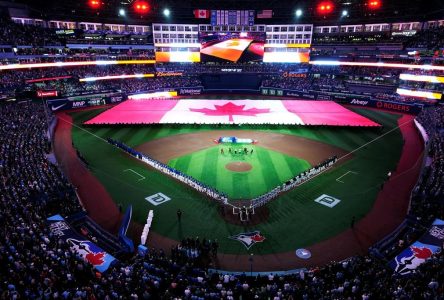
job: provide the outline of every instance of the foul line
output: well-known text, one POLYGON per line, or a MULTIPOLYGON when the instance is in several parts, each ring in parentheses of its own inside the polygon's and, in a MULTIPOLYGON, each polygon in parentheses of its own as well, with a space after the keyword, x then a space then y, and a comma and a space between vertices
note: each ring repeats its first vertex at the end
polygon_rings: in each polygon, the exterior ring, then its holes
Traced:
POLYGON ((336 179, 337 182, 344 183, 344 182, 340 180, 340 179, 348 174, 352 173, 353 174, 358 174, 357 172, 351 171, 347 171, 346 173, 336 179))
POLYGON ((146 178, 137 172, 131 169, 126 169, 122 172, 128 172, 128 171, 132 172, 140 177, 141 177, 138 181, 144 180, 146 178))
MULTIPOLYGON (((362 145, 348 153, 338 158, 338 161, 345 158, 353 153, 358 151, 364 147, 378 140, 388 134, 391 133, 396 130, 411 122, 413 122, 414 119, 407 121, 397 126, 385 133, 366 143, 362 145)), ((311 181, 311 180, 328 171, 331 171, 332 168, 327 168, 319 173, 303 182, 299 185, 297 186, 301 186, 306 183, 311 181)))
POLYGON ((414 119, 407 121, 394 128, 383 134, 368 142, 355 149, 350 152, 339 158, 337 159, 340 160, 363 148, 364 147, 374 142, 396 130, 402 127, 408 123, 413 122, 414 119))
POLYGON ((79 126, 59 116, 58 115, 58 119, 59 119, 79 129, 99 139, 106 143, 109 143, 106 140, 99 136, 79 126))

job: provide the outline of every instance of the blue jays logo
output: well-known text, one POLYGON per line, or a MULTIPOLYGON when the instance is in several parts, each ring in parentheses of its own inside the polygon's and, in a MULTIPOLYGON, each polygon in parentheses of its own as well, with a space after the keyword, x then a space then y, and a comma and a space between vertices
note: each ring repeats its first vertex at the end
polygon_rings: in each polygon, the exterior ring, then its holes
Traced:
POLYGON ((433 255, 433 249, 426 247, 421 247, 414 244, 402 252, 397 256, 395 258, 391 263, 394 269, 394 271, 402 275, 407 275, 413 272, 417 267, 423 263, 433 255))
POLYGON ((236 240, 240 242, 248 249, 252 246, 257 243, 263 242, 266 238, 262 235, 261 235, 260 231, 252 231, 254 232, 242 233, 238 234, 230 237, 228 238, 236 240))
POLYGON ((70 248, 80 255, 84 260, 88 262, 94 266, 99 266, 103 265, 105 261, 105 257, 106 253, 101 249, 93 243, 87 240, 81 241, 72 238, 68 238, 67 242, 70 246, 70 248))

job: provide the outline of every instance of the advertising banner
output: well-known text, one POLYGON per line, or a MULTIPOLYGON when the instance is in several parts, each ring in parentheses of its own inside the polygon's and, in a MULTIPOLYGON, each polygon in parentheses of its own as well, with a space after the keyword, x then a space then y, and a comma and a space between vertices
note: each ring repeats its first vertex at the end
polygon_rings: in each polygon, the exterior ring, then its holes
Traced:
POLYGON ((60 239, 64 240, 70 247, 74 251, 81 257, 92 265, 96 269, 100 272, 105 272, 110 267, 113 262, 117 261, 114 257, 106 252, 94 243, 88 240, 73 230, 61 215, 55 215, 48 218, 49 227, 52 233, 60 239))
POLYGON ((386 101, 371 99, 364 99, 348 98, 348 104, 359 106, 369 107, 383 109, 387 110, 400 112, 412 114, 419 114, 424 106, 418 104, 400 103, 396 102, 386 101))
POLYGON ((198 95, 202 94, 203 91, 202 87, 192 87, 188 88, 181 88, 177 89, 178 95, 198 95))
POLYGON ((37 97, 42 98, 48 98, 57 97, 58 95, 58 91, 56 90, 38 90, 36 93, 37 97))
POLYGON ((264 87, 260 89, 262 95, 279 96, 292 97, 305 99, 322 100, 331 100, 346 104, 354 105, 358 106, 376 108, 411 114, 419 114, 423 108, 423 104, 416 104, 386 101, 371 99, 370 96, 356 95, 343 93, 339 93, 311 91, 306 92, 293 90, 285 90, 281 89, 264 87))
POLYGON ((127 99, 127 95, 123 93, 106 93, 102 94, 85 95, 52 100, 48 100, 47 103, 49 109, 54 112, 57 111, 72 109, 77 108, 81 108, 111 104, 119 103, 127 99))
POLYGON ((435 220, 427 232, 417 241, 404 250, 389 262, 389 266, 397 273, 401 275, 409 275, 414 273, 417 267, 424 263, 427 259, 431 258, 433 254, 439 253, 442 249, 444 242, 444 221, 440 219, 435 219, 435 220))

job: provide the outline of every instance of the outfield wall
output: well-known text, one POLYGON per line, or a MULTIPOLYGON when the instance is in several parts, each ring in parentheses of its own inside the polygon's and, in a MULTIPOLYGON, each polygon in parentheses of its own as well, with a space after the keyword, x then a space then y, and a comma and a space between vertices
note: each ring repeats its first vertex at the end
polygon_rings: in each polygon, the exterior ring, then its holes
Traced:
MULTIPOLYGON (((179 96, 194 96, 208 94, 236 94, 255 95, 260 94, 267 96, 288 97, 301 99, 334 101, 343 104, 348 104, 356 106, 382 109, 391 111, 416 115, 422 111, 424 105, 415 103, 406 103, 373 99, 369 96, 364 95, 343 93, 331 92, 310 91, 304 92, 300 91, 261 87, 260 90, 250 89, 205 89, 200 85, 195 87, 181 87, 169 89, 151 90, 143 93, 168 92, 172 92, 179 96)), ((57 111, 111 104, 116 104, 124 101, 128 99, 128 95, 121 92, 98 92, 100 93, 81 95, 56 99, 47 100, 47 105, 53 112, 57 111)), ((137 93, 132 95, 142 94, 137 93)))
POLYGON ((287 90, 261 87, 261 94, 263 95, 289 97, 295 97, 304 99, 321 100, 326 100, 335 101, 342 104, 347 104, 364 107, 377 108, 397 112, 412 114, 419 114, 425 105, 417 104, 380 100, 378 99, 374 99, 370 96, 355 94, 332 92, 327 92, 311 91, 303 92, 295 90, 287 90))
POLYGON ((89 107, 105 105, 110 104, 116 104, 124 101, 128 99, 127 95, 123 93, 113 92, 109 93, 98 93, 86 95, 82 95, 51 100, 47 100, 47 105, 49 109, 53 112, 72 109, 89 107))

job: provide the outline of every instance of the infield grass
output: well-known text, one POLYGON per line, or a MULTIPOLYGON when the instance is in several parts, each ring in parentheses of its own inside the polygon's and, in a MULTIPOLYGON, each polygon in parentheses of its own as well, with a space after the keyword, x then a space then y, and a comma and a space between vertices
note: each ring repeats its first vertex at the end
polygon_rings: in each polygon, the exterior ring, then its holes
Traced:
MULTIPOLYGON (((293 177, 310 168, 310 164, 307 161, 293 157, 257 146, 247 145, 246 149, 253 149, 253 153, 243 154, 228 153, 228 146, 217 146, 199 151, 171 160, 168 164, 172 167, 192 176, 200 181, 221 191, 227 194, 230 199, 251 199, 267 192, 287 181, 293 177), (232 162, 244 162, 251 165, 252 169, 246 172, 234 172, 227 169, 226 165, 232 162), (220 149, 225 149, 222 155, 220 149)), ((236 151, 242 151, 243 146, 239 146, 236 151)))

